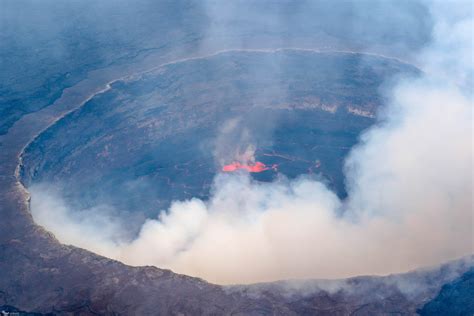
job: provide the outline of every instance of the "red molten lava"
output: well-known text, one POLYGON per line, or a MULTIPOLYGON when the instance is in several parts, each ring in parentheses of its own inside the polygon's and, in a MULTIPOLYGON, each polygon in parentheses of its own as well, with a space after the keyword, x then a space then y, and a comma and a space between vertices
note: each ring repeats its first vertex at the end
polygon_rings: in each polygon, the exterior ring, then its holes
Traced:
POLYGON ((266 166, 265 164, 261 162, 257 162, 253 164, 242 164, 239 162, 233 162, 233 163, 223 166, 222 171, 227 172, 233 172, 239 170, 245 170, 249 172, 256 173, 271 169, 271 168, 266 166))

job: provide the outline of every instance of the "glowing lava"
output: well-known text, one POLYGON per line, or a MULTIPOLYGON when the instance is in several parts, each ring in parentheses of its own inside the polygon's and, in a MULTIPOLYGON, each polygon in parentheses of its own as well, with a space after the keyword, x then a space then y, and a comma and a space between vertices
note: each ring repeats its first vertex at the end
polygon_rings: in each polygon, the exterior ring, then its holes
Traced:
POLYGON ((245 170, 252 173, 258 173, 267 170, 272 169, 276 170, 276 164, 271 167, 266 166, 265 164, 261 162, 257 162, 253 164, 242 164, 239 162, 233 162, 233 163, 223 166, 222 171, 227 172, 233 172, 239 170, 245 170))

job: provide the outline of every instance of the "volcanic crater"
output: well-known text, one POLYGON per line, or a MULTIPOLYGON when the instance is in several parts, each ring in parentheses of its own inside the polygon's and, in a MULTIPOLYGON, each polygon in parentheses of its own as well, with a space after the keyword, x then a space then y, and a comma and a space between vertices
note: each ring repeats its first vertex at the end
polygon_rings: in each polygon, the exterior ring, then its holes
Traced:
MULTIPOLYGON (((47 183, 56 187, 72 209, 81 210, 102 203, 118 209, 123 216, 133 216, 139 220, 129 222, 131 231, 137 231, 145 218, 156 217, 174 201, 197 197, 205 200, 210 197, 213 178, 227 166, 234 163, 261 167, 250 175, 257 181, 272 181, 281 176, 292 178, 304 175, 320 178, 342 198, 346 196, 343 173, 345 157, 356 143, 361 132, 371 126, 379 108, 385 104, 384 85, 402 74, 415 76, 419 73, 416 68, 397 60, 374 55, 340 52, 322 52, 299 50, 279 50, 275 51, 230 51, 168 64, 113 83, 108 90, 95 96, 81 107, 67 115, 38 136, 24 151, 21 173, 22 181, 27 186, 40 183, 47 183), (246 161, 239 160, 247 151, 252 156, 246 161)), ((227 168, 227 172, 246 168, 227 168)))

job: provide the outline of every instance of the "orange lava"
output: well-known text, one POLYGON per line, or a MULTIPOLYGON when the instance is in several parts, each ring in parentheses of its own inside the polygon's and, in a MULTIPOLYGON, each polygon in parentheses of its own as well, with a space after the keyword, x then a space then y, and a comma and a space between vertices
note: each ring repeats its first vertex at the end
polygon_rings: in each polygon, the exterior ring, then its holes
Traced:
POLYGON ((239 170, 245 170, 252 173, 257 173, 262 172, 266 170, 272 169, 276 169, 276 166, 269 167, 265 165, 265 164, 261 162, 257 162, 253 164, 242 164, 239 162, 233 162, 233 163, 223 166, 222 171, 227 172, 233 172, 239 170))

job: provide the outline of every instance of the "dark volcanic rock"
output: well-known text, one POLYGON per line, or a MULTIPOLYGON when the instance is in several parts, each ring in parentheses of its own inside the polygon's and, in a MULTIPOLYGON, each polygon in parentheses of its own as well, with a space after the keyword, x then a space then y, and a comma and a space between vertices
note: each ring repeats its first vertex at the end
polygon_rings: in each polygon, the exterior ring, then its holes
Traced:
POLYGON ((150 267, 130 267, 115 261, 95 255, 87 251, 68 246, 59 245, 51 236, 38 227, 23 237, 2 241, 0 268, 0 287, 4 304, 19 307, 23 310, 45 313, 87 315, 91 314, 110 315, 120 314, 127 315, 254 315, 370 315, 393 314, 405 315, 414 314, 421 304, 434 295, 443 282, 454 272, 463 271, 466 267, 458 263, 443 269, 434 269, 427 272, 381 278, 363 277, 336 282, 327 280, 324 286, 318 281, 293 282, 289 285, 284 282, 250 286, 226 287, 217 286, 196 278, 175 274, 171 271, 150 267), (404 290, 401 281, 409 281, 420 287, 414 292, 404 290), (327 286, 332 282, 337 283, 331 287, 327 286))
POLYGON ((474 315, 474 268, 472 268, 455 280, 443 286, 439 294, 431 301, 426 304, 419 312, 422 315, 464 315, 462 316, 474 315))

